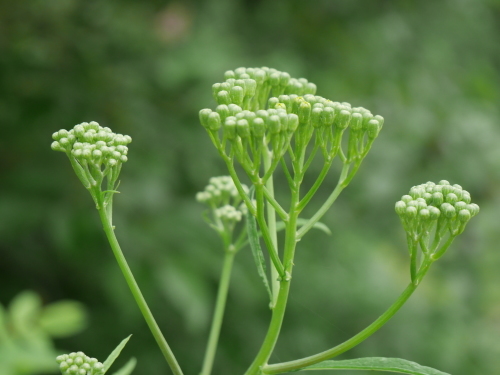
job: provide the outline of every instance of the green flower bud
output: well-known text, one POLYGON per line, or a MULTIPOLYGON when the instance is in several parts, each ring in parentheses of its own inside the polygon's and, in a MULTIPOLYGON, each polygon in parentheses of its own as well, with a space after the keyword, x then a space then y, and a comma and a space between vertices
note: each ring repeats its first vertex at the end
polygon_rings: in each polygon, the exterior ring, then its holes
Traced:
POLYGON ((445 199, 447 203, 449 203, 453 205, 456 203, 457 203, 458 199, 457 195, 454 194, 454 193, 451 193, 447 194, 445 199))
POLYGON ((272 73, 269 78, 269 83, 273 86, 278 86, 280 83, 280 74, 276 72, 277 73, 272 73))
POLYGON ((226 105, 220 105, 216 107, 216 112, 219 113, 220 117, 221 117, 221 121, 223 121, 228 117, 230 116, 230 112, 228 106, 226 105))
POLYGON ((409 195, 405 195, 403 196, 402 196, 401 200, 406 203, 408 203, 414 199, 409 195))
POLYGON ((242 108, 239 106, 235 104, 229 104, 228 107, 229 111, 231 116, 235 116, 238 113, 242 112, 242 108))
POLYGON ((246 119, 241 119, 236 122, 236 126, 237 134, 242 138, 246 138, 250 136, 250 130, 248 122, 246 119))
POLYGON ((234 86, 231 90, 230 93, 230 97, 232 102, 238 105, 240 105, 244 102, 243 101, 245 94, 243 87, 238 86, 234 86))
POLYGON ((367 125, 367 133, 369 138, 372 139, 376 138, 378 135, 381 127, 380 126, 377 120, 373 119, 369 121, 367 125))
POLYGON ((221 127, 221 120, 220 115, 216 112, 211 112, 208 116, 207 122, 209 130, 216 131, 221 127))
POLYGON ((237 135, 236 128, 236 120, 231 119, 227 118, 224 124, 223 132, 224 130, 224 136, 231 140, 235 139, 237 135))
POLYGON ((437 220, 439 217, 441 213, 441 212, 438 208, 431 206, 428 207, 428 208, 430 215, 429 219, 430 218, 432 220, 437 220))
POLYGON ((399 216, 403 216, 406 212, 406 203, 402 201, 398 201, 395 206, 395 210, 396 212, 399 216))
POLYGON ((245 95, 251 97, 252 97, 256 94, 257 82, 253 79, 247 79, 245 80, 246 90, 245 95))
POLYGON ((432 194, 432 201, 431 199, 432 204, 436 206, 439 206, 444 202, 444 198, 442 193, 438 192, 432 194))
POLYGON ((298 128, 299 122, 299 118, 296 114, 290 113, 292 114, 288 114, 288 130, 291 132, 296 132, 294 131, 298 128))
POLYGON ((355 131, 361 130, 363 121, 363 115, 360 113, 353 113, 351 119, 350 126, 351 124, 351 129, 355 131))
POLYGON ((280 86, 285 87, 287 86, 291 78, 289 74, 285 72, 281 72, 280 75, 280 80, 279 82, 280 86))
POLYGON ((315 107, 317 108, 313 108, 311 114, 311 123, 313 127, 318 128, 322 125, 321 120, 323 109, 321 108, 315 107))
POLYGON ((208 128, 208 117, 212 111, 211 109, 202 109, 201 111, 200 109, 199 115, 200 123, 201 123, 203 127, 208 128))
POLYGON ((325 107, 322 112, 321 121, 323 126, 330 126, 333 124, 334 118, 335 113, 333 108, 331 107, 325 107))
POLYGON ((277 134, 281 131, 280 120, 279 116, 277 115, 271 115, 267 120, 267 127, 269 130, 271 134, 277 134))
POLYGON ((441 206, 441 210, 443 214, 446 218, 451 219, 455 217, 456 215, 456 211, 454 207, 449 203, 443 203, 441 206))
POLYGON ((378 115, 374 116, 374 119, 378 121, 379 123, 379 129, 381 130, 383 126, 384 122, 384 118, 382 117, 383 116, 378 115))
POLYGON ((466 209, 470 212, 472 217, 478 214, 480 209, 479 210, 479 206, 477 204, 471 203, 473 204, 467 204, 467 205, 466 209))
POLYGON ((334 123, 335 127, 341 130, 346 129, 348 126, 351 118, 351 114, 349 111, 345 110, 341 110, 339 114, 335 117, 334 123))
POLYGON ((416 208, 412 206, 410 206, 406 208, 406 215, 408 218, 412 218, 416 217, 417 213, 418 212, 416 208))
POLYGON ((227 79, 232 78, 236 78, 236 75, 234 71, 230 70, 229 70, 224 73, 224 78, 227 79))
POLYGON ((281 131, 287 131, 288 129, 288 117, 285 111, 278 113, 278 118, 279 116, 280 120, 281 131))
POLYGON ((309 121, 311 113, 311 104, 305 101, 302 101, 299 106, 298 111, 299 123, 303 124, 307 124, 309 121))
MULTIPOLYGON (((229 92, 225 90, 221 90, 223 91, 218 92, 216 99, 216 100, 219 105, 224 104, 226 104, 227 105, 231 103, 231 97, 229 92)), ((236 85, 235 87, 237 87, 236 85)))
POLYGON ((465 223, 469 221, 472 216, 470 212, 466 209, 462 209, 464 210, 460 210, 458 214, 458 218, 460 222, 465 223))
POLYGON ((428 220, 430 217, 430 211, 426 208, 422 209, 418 212, 419 216, 422 220, 428 220))
POLYGON ((307 94, 311 94, 314 95, 316 92, 317 88, 315 84, 311 82, 310 82, 305 85, 305 90, 303 91, 307 94))
POLYGON ((254 118, 252 122, 251 131, 254 136, 258 138, 262 138, 265 134, 266 129, 265 122, 262 118, 254 118))
POLYGON ((274 109, 279 102, 279 99, 275 97, 271 97, 270 99, 269 97, 268 104, 268 108, 270 108, 274 109))

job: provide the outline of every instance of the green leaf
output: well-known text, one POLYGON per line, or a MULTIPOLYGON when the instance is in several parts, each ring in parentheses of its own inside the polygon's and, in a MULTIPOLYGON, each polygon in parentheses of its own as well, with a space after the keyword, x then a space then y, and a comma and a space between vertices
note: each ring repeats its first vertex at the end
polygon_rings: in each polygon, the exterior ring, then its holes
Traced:
POLYGON ((246 212, 246 223, 248 239, 252 252, 257 268, 259 276, 260 276, 269 295, 270 301, 272 301, 272 294, 266 272, 266 265, 265 260, 259 240, 259 233, 257 229, 257 224, 255 219, 250 212, 246 212))
POLYGON ((46 306, 41 313, 40 322, 41 328, 50 335, 54 337, 65 337, 77 333, 82 330, 87 326, 87 314, 85 308, 81 303, 74 301, 59 301, 46 306))
POLYGON ((299 370, 299 371, 320 370, 366 370, 392 372, 415 375, 451 375, 435 369, 417 364, 418 363, 396 358, 370 357, 350 360, 331 360, 322 362, 299 370))
POLYGON ((15 332, 25 337, 31 337, 38 327, 38 320, 42 305, 40 297, 34 292, 30 291, 23 291, 12 300, 9 306, 9 320, 15 332))
POLYGON ((115 375, 130 375, 135 368, 137 362, 135 358, 132 357, 122 368, 114 373, 112 374, 115 375))
POLYGON ((103 365, 103 373, 106 373, 119 355, 129 340, 132 335, 131 335, 126 338, 120 342, 120 343, 113 351, 104 362, 103 365))

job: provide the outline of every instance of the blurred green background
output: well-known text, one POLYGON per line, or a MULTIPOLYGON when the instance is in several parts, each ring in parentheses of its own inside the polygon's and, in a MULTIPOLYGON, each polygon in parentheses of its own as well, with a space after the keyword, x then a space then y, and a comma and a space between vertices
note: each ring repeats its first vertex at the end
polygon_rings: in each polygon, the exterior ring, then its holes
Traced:
MULTIPOLYGON (((355 179, 323 221, 333 229, 332 237, 314 230, 299 244, 290 302, 280 341, 271 362, 290 360, 329 348, 361 330, 387 308, 410 280, 404 234, 392 205, 415 184, 446 179, 465 187, 482 210, 442 260, 437 263, 409 303, 386 327, 341 358, 364 356, 403 357, 457 375, 496 374, 500 365, 500 222, 500 0, 370 1, 351 0, 281 1, 237 0, 190 1, 132 0, 33 0, 0 2, 0 302, 5 305, 26 288, 41 294, 44 304, 71 298, 88 306, 90 327, 74 337, 56 340, 55 345, 64 352, 81 350, 102 360, 126 335, 134 334, 120 362, 133 355, 138 358, 137 374, 161 375, 169 372, 124 282, 105 239, 93 204, 63 155, 50 150, 51 133, 91 119, 133 137, 128 162, 122 172, 120 193, 115 202, 117 235, 148 301, 187 375, 200 370, 222 257, 219 240, 200 218, 204 208, 193 199, 212 176, 227 174, 198 119, 199 108, 214 107, 210 84, 221 81, 225 70, 243 66, 270 66, 316 83, 319 95, 365 107, 385 117, 384 128, 355 179)), ((269 320, 266 297, 248 249, 237 256, 214 374, 241 374, 256 354, 269 320)), ((334 186, 334 174, 316 196, 317 207, 334 186)), ((278 191, 287 191, 278 176, 278 191)), ((312 174, 321 167, 314 164, 312 174)))

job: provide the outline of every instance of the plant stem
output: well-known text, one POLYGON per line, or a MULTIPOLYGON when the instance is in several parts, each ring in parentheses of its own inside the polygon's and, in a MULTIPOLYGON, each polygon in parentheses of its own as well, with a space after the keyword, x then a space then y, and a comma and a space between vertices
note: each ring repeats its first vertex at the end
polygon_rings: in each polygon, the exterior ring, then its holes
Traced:
MULTIPOLYGON (((273 245, 276 250, 276 254, 279 259, 278 241, 277 237, 275 208, 271 201, 274 200, 274 185, 272 173, 268 178, 263 190, 264 194, 268 197, 266 205, 267 211, 267 219, 268 227, 273 245)), ((278 280, 280 275, 277 268, 272 262, 270 272, 271 278, 272 301, 270 301, 270 306, 273 310, 276 304, 280 286, 278 280)), ((262 153, 265 175, 269 171, 272 166, 272 161, 267 147, 264 147, 262 153)), ((285 212, 285 216, 281 218, 285 221, 285 217, 289 216, 285 212)), ((281 206, 276 202, 279 207, 281 206)))
MULTIPOLYGON (((410 297, 416 289, 419 284, 411 282, 391 307, 387 310, 376 320, 366 328, 345 342, 323 352, 297 360, 270 365, 267 365, 262 368, 262 374, 278 374, 297 370, 335 357, 343 353, 356 346, 373 334, 393 317, 410 297)), ((432 262, 427 262, 422 268, 417 276, 417 280, 421 280, 428 270, 432 262)))
POLYGON ((174 375, 182 375, 183 373, 172 351, 164 337, 149 308, 146 301, 143 296, 137 283, 119 245, 112 226, 106 213, 106 209, 99 205, 98 209, 101 221, 103 225, 104 231, 107 237, 118 264, 137 304, 159 347, 162 352, 174 375))
POLYGON ((287 277, 281 279, 279 283, 279 290, 275 306, 273 310, 270 324, 266 336, 260 349, 255 359, 245 374, 246 375, 253 375, 260 374, 262 366, 266 365, 275 347, 281 328, 286 308, 290 287, 290 281, 292 272, 295 249, 297 240, 296 239, 297 220, 299 212, 296 208, 299 198, 299 187, 296 181, 292 194, 290 209, 289 220, 286 224, 285 242, 283 264, 287 277))
POLYGON ((202 370, 200 375, 209 375, 211 372, 215 356, 223 318, 230 280, 235 251, 228 248, 225 252, 224 260, 220 280, 217 297, 212 323, 204 359, 202 370))

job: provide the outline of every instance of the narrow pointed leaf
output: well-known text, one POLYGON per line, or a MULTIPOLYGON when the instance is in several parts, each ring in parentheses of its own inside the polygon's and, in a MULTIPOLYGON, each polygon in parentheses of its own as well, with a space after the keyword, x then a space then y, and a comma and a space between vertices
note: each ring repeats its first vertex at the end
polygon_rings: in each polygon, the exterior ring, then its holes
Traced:
POLYGON ((246 217, 246 223, 248 239, 252 252, 257 268, 259 276, 260 276, 269 295, 270 300, 272 301, 272 294, 266 272, 266 265, 265 260, 259 240, 259 233, 257 229, 257 224, 255 219, 250 212, 247 212, 246 217))
POLYGON ((329 360, 310 366, 304 368, 298 371, 323 370, 365 370, 389 372, 414 375, 450 375, 450 374, 406 360, 397 358, 368 357, 366 358, 362 358, 350 360, 329 360))
POLYGON ((113 373, 113 375, 130 375, 135 368, 137 362, 135 358, 133 356, 121 369, 113 373))
POLYGON ((104 373, 106 373, 119 355, 129 340, 132 335, 131 335, 126 338, 120 342, 120 343, 113 351, 104 362, 103 364, 104 368, 103 367, 104 373))

